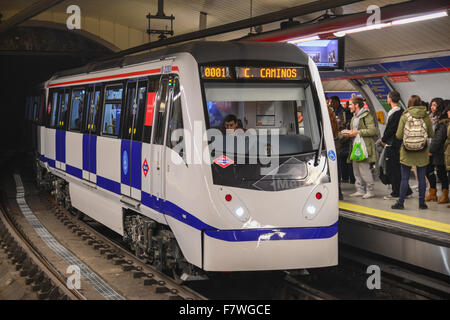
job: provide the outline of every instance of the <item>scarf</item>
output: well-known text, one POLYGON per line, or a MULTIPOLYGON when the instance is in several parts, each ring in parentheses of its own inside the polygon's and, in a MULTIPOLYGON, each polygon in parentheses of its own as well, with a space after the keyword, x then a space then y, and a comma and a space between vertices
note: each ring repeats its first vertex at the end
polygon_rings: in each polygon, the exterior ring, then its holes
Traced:
POLYGON ((358 130, 358 127, 361 116, 366 112, 370 112, 367 109, 363 108, 362 107, 360 111, 357 115, 356 113, 353 120, 353 130, 358 130))
POLYGON ((388 120, 389 122, 389 118, 391 117, 391 115, 400 110, 402 109, 398 106, 395 106, 395 107, 391 109, 388 113, 388 120))

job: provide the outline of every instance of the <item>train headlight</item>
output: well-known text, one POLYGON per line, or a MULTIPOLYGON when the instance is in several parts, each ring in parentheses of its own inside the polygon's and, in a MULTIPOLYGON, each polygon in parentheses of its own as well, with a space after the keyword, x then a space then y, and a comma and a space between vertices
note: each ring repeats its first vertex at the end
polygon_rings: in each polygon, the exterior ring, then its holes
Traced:
POLYGON ((219 189, 219 194, 220 198, 224 200, 223 202, 224 204, 230 212, 231 213, 240 221, 245 223, 246 222, 250 219, 249 211, 248 210, 242 201, 233 193, 231 191, 222 187, 220 188, 219 189))
POLYGON ((326 201, 328 194, 328 189, 322 185, 318 185, 311 193, 307 199, 303 208, 303 215, 305 219, 311 220, 315 218, 319 213, 323 205, 326 201))

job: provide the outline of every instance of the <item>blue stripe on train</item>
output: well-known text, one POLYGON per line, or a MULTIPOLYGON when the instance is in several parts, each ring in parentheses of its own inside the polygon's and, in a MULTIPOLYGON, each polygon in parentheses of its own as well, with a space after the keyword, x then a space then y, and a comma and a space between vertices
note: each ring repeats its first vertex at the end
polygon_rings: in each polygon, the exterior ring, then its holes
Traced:
POLYGON ((120 195, 121 193, 121 188, 120 183, 117 182, 100 176, 97 176, 97 185, 102 188, 120 195))
POLYGON ((97 136, 95 135, 83 134, 82 151, 83 170, 96 174, 96 154, 97 136))
MULTIPOLYGON (((205 231, 205 234, 216 239, 231 242, 262 241, 296 240, 313 239, 323 239, 330 238, 337 234, 338 230, 338 221, 331 226, 321 227, 291 228, 259 229, 229 230, 220 230, 205 223, 196 217, 170 201, 160 199, 143 191, 141 201, 142 205, 153 209, 163 214, 170 216, 179 221, 201 231, 205 231)), ((97 185, 101 188, 115 193, 121 195, 121 188, 120 183, 101 176, 97 176, 97 185)), ((78 178, 82 179, 82 170, 66 164, 66 170, 69 174, 78 178)), ((55 160, 49 159, 44 157, 51 167, 55 167, 55 160)), ((140 145, 139 150, 135 152, 140 154, 142 145, 140 145)), ((139 161, 139 173, 140 175, 140 159, 139 161)), ((129 142, 122 145, 129 145, 129 142)), ((133 168, 136 166, 133 161, 133 168)), ((95 141, 92 145, 97 145, 95 141)))
POLYGON ((337 234, 338 230, 338 221, 334 224, 326 227, 314 227, 294 228, 260 229, 232 230, 206 230, 205 234, 213 238, 225 241, 232 242, 261 241, 295 240, 318 239, 325 239, 330 238, 337 234))
POLYGON ((66 164, 66 171, 67 173, 80 179, 82 179, 82 170, 73 166, 66 164))
POLYGON ((141 189, 141 169, 142 147, 142 142, 136 141, 125 140, 121 140, 121 183, 125 185, 130 186, 139 190, 141 189))
POLYGON ((137 141, 133 141, 131 147, 132 152, 131 159, 131 186, 139 190, 141 189, 141 176, 142 178, 141 172, 142 150, 142 142, 137 141))

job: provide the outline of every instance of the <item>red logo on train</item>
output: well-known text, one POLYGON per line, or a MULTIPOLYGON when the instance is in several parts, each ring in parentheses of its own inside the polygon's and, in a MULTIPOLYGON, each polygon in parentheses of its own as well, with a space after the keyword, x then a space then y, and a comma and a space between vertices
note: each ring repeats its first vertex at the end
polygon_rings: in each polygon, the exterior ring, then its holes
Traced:
POLYGON ((148 173, 149 169, 149 167, 146 159, 145 159, 142 167, 145 178, 146 177, 148 173))
POLYGON ((228 166, 233 164, 234 162, 233 160, 224 155, 222 155, 222 156, 214 160, 214 164, 215 163, 223 168, 229 167, 228 166))

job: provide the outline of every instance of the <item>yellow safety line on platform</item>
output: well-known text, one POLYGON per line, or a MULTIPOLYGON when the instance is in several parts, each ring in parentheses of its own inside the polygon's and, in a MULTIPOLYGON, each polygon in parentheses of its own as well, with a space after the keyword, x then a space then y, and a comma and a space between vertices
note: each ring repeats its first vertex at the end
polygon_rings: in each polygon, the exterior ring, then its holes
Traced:
POLYGON ((450 233, 450 224, 443 223, 427 219, 415 217, 383 210, 367 207, 346 202, 340 201, 339 206, 340 209, 364 214, 377 217, 400 222, 421 227, 448 233, 450 233))

